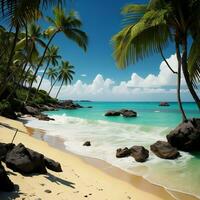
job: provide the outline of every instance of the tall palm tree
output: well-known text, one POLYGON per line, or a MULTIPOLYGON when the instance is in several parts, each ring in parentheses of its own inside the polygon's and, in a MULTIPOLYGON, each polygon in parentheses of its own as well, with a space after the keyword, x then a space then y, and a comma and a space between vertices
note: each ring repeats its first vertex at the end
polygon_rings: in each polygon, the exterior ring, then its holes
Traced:
MULTIPOLYGON (((135 64, 138 60, 143 58, 153 53, 158 52, 166 46, 170 40, 174 41, 176 49, 177 59, 178 57, 179 67, 183 68, 181 55, 180 50, 181 40, 180 35, 175 25, 177 20, 174 16, 173 6, 164 0, 152 0, 146 5, 141 4, 139 5, 132 4, 124 7, 123 12, 125 15, 125 21, 124 19, 125 27, 120 32, 113 37, 114 49, 114 56, 120 68, 126 67, 130 64, 135 64)), ((183 109, 180 97, 180 87, 181 71, 179 68, 178 73, 178 79, 177 94, 179 106, 182 114, 182 119, 185 120, 186 116, 183 109)))
POLYGON ((57 81, 58 77, 58 72, 56 68, 52 67, 50 68, 49 68, 46 74, 47 74, 48 78, 49 78, 51 83, 51 87, 48 93, 48 95, 49 95, 54 86, 57 81))
POLYGON ((74 65, 73 67, 68 61, 62 61, 61 66, 59 73, 58 80, 61 81, 61 84, 58 91, 56 95, 56 99, 57 98, 64 83, 67 84, 69 83, 70 84, 73 79, 73 75, 76 73, 72 70, 74 69, 74 65))
POLYGON ((40 87, 44 77, 49 66, 51 63, 54 66, 58 65, 58 60, 62 58, 60 57, 62 56, 58 55, 58 50, 60 49, 56 46, 52 45, 47 51, 46 57, 45 57, 47 61, 47 63, 41 78, 36 92, 37 93, 40 87))
POLYGON ((47 29, 44 34, 45 34, 46 37, 49 37, 49 40, 44 51, 41 59, 36 70, 37 71, 38 71, 42 64, 46 54, 47 50, 48 49, 50 44, 54 38, 58 33, 63 32, 67 38, 68 38, 76 43, 82 48, 86 51, 87 47, 88 39, 86 33, 84 32, 80 29, 82 25, 81 21, 80 20, 75 13, 76 12, 71 12, 67 15, 66 15, 64 10, 60 7, 56 7, 53 9, 54 19, 47 16, 48 21, 53 25, 47 29))

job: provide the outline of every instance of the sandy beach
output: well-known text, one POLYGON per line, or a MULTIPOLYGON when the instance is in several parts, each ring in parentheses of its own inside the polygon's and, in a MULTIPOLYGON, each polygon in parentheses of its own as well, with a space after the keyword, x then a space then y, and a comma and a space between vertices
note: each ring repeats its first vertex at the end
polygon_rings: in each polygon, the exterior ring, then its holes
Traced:
MULTIPOLYGON (((143 178, 131 175, 123 171, 109 165, 107 163, 79 157, 75 155, 55 148, 43 141, 34 138, 27 134, 28 130, 21 122, 7 119, 7 118, 0 117, 0 122, 5 123, 20 130, 16 137, 14 142, 15 144, 22 143, 26 146, 41 153, 50 158, 60 162, 63 170, 63 173, 56 173, 49 170, 46 175, 41 175, 23 176, 6 168, 10 178, 16 185, 16 192, 8 193, 0 193, 0 200, 13 199, 31 199, 37 200, 41 199, 48 200, 52 199, 65 200, 79 200, 83 199, 104 200, 124 200, 128 199, 141 200, 145 199, 152 200, 172 200, 174 199, 189 200, 197 199, 181 193, 173 192, 174 198, 163 188, 152 184, 143 179, 143 178)), ((0 142, 11 142, 14 132, 14 131, 1 126, 0 127, 0 142)), ((51 144, 55 146, 61 145, 60 146, 62 150, 62 141, 56 140, 58 141, 52 140, 51 144)))

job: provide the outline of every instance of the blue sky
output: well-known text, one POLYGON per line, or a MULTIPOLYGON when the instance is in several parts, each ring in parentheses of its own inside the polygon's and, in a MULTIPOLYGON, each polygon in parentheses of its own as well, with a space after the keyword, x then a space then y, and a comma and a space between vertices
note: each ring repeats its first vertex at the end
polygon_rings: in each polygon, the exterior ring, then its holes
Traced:
MULTIPOLYGON (((129 3, 142 3, 146 1, 114 0, 103 0, 99 1, 89 0, 76 0, 74 2, 65 6, 68 8, 72 7, 79 12, 80 17, 83 23, 83 30, 86 31, 89 37, 89 42, 88 51, 85 53, 72 42, 68 40, 61 34, 55 38, 53 42, 60 47, 60 53, 64 59, 69 60, 76 68, 76 75, 74 81, 81 79, 88 83, 92 81, 97 74, 100 73, 105 77, 114 79, 117 82, 124 80, 131 76, 134 71, 143 77, 151 73, 157 74, 159 70, 159 66, 162 60, 160 55, 154 55, 134 65, 129 67, 125 70, 121 70, 117 69, 115 62, 112 56, 112 46, 110 41, 112 36, 119 31, 122 27, 121 21, 123 16, 120 13, 121 8, 125 5, 129 3), (87 77, 81 77, 81 74, 87 74, 87 77)), ((169 56, 174 53, 174 49, 171 45, 165 52, 165 56, 169 56)), ((48 11, 48 15, 52 12, 48 11)))
MULTIPOLYGON (((165 100, 172 101, 176 101, 176 78, 169 70, 162 61, 160 54, 153 55, 124 70, 120 70, 118 69, 112 56, 113 51, 111 41, 112 36, 122 28, 122 16, 120 13, 122 7, 127 4, 132 3, 145 3, 145 0, 136 1, 132 0, 76 0, 70 1, 66 4, 66 10, 74 9, 77 10, 83 23, 82 29, 88 34, 89 40, 88 50, 86 53, 73 42, 65 38, 63 34, 58 35, 53 41, 53 44, 60 46, 60 53, 63 59, 70 61, 71 64, 75 66, 76 75, 71 86, 64 86, 59 96, 60 99, 64 99, 68 98, 73 99, 110 100, 125 101, 160 101, 165 100)), ((172 68, 177 69, 177 62, 173 43, 169 45, 164 51, 166 58, 168 58, 172 68)), ((184 101, 191 101, 192 99, 186 88, 184 80, 182 80, 182 96, 184 101)), ((43 89, 47 90, 50 86, 48 80, 45 80, 42 85, 43 89)), ((45 28, 49 27, 47 23, 42 20, 41 25, 45 28)), ((46 11, 45 15, 53 15, 50 9, 46 11)), ((52 95, 56 93, 59 83, 58 83, 53 92, 52 95)))

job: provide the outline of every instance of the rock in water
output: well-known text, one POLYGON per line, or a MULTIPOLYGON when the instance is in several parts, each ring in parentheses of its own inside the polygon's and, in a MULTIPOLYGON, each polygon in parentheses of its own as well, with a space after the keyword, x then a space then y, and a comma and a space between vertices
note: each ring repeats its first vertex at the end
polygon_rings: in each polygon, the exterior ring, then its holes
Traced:
POLYGON ((44 159, 45 163, 45 166, 49 169, 56 172, 62 172, 62 169, 60 163, 57 162, 49 158, 45 157, 44 159))
POLYGON ((130 149, 129 149, 126 147, 123 149, 120 148, 116 150, 116 156, 117 158, 121 158, 130 156, 131 152, 130 149))
POLYGON ((167 137, 168 142, 173 146, 180 150, 191 152, 194 151, 200 151, 200 119, 192 119, 182 123, 168 134, 167 137))
POLYGON ((137 112, 136 112, 132 110, 127 110, 123 109, 119 111, 124 117, 137 117, 137 112))
POLYGON ((130 148, 132 158, 133 156, 134 158, 137 162, 145 162, 149 156, 149 151, 142 146, 134 146, 130 148))
POLYGON ((90 141, 86 141, 83 145, 84 146, 91 146, 91 142, 90 141))
POLYGON ((177 150, 177 149, 171 146, 168 142, 162 141, 157 141, 156 143, 150 146, 152 152, 159 157, 165 159, 175 159, 179 157, 180 155, 180 154, 177 150))
POLYGON ((32 150, 28 149, 22 144, 21 143, 16 146, 9 152, 7 154, 5 160, 6 166, 14 171, 21 172, 19 173, 25 174, 38 173, 42 174, 47 173, 44 162, 44 157, 43 155, 32 150))
POLYGON ((120 112, 116 111, 109 111, 104 115, 107 116, 120 116, 120 112))
POLYGON ((170 106, 168 102, 160 102, 159 106, 170 106))
POLYGON ((1 164, 0 162, 0 191, 9 192, 13 191, 14 189, 14 185, 7 175, 7 174, 4 168, 1 164))

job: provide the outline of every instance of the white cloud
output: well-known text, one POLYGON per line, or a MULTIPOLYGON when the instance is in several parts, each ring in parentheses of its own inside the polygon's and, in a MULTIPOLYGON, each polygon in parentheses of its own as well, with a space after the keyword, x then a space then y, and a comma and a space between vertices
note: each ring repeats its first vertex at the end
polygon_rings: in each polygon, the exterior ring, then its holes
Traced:
MULTIPOLYGON (((176 101, 176 75, 171 72, 167 67, 165 62, 162 62, 160 66, 160 70, 158 74, 150 74, 144 78, 135 73, 133 73, 129 80, 120 82, 119 85, 109 78, 105 78, 99 73, 89 85, 80 80, 76 81, 73 85, 63 86, 60 93, 59 98, 62 99, 87 99, 92 100, 127 101, 176 101)), ((177 60, 175 55, 172 55, 168 60, 169 63, 174 70, 177 71, 177 60)), ((184 101, 191 101, 192 99, 187 90, 182 88, 181 93, 184 101)), ((41 88, 48 91, 50 87, 50 81, 46 79, 42 82, 41 88)), ((52 91, 52 96, 55 96, 56 92, 58 91, 59 85, 54 87, 52 91)), ((185 86, 184 80, 182 80, 182 85, 185 86)), ((40 77, 37 78, 40 79, 40 77)))

